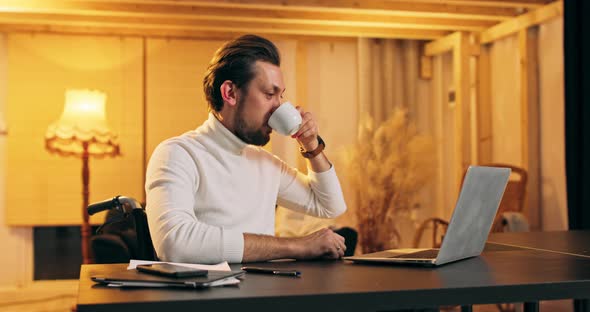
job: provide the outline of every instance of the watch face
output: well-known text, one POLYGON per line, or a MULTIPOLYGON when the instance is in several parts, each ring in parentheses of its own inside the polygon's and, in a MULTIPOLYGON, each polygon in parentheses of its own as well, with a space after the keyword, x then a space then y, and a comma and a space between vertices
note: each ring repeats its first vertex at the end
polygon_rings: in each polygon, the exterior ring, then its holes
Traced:
POLYGON ((321 137, 322 136, 317 135, 319 136, 317 136, 318 142, 320 145, 324 145, 325 148, 325 143, 321 137))

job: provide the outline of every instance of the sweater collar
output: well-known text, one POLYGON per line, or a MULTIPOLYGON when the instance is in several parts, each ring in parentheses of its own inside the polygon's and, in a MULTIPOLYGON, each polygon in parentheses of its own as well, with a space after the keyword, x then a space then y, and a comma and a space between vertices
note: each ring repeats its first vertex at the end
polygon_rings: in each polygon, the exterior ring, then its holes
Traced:
POLYGON ((209 113, 208 120, 214 139, 224 148, 236 154, 240 155, 245 147, 248 145, 244 142, 223 125, 212 113, 209 113))

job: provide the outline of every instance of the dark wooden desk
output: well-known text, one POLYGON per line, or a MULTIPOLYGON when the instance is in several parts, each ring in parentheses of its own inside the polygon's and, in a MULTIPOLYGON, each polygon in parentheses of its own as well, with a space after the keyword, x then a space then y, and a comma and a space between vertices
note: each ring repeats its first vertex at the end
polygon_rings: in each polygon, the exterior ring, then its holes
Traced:
POLYGON ((549 251, 590 257, 590 231, 550 231, 548 232, 523 232, 501 233, 491 233, 487 243, 492 243, 496 244, 549 251))
POLYGON ((97 286, 90 280, 90 276, 125 269, 126 264, 104 265, 83 265, 81 269, 78 302, 78 311, 127 311, 132 310, 165 312, 180 310, 203 311, 207 310, 222 311, 256 310, 293 311, 327 309, 337 311, 376 311, 433 307, 441 305, 463 305, 505 302, 532 302, 570 298, 587 299, 590 295, 590 259, 557 253, 510 248, 486 251, 479 257, 453 263, 437 268, 362 265, 341 261, 263 263, 258 265, 298 269, 304 275, 300 278, 248 274, 239 286, 197 290, 114 289, 97 286))
MULTIPOLYGON (((523 232, 501 233, 492 233, 488 240, 488 249, 501 249, 505 247, 511 248, 515 247, 538 250, 549 252, 572 255, 590 258, 590 231, 548 231, 546 232, 523 232)), ((590 300, 584 300, 574 299, 574 312, 580 312, 590 311, 590 300)))

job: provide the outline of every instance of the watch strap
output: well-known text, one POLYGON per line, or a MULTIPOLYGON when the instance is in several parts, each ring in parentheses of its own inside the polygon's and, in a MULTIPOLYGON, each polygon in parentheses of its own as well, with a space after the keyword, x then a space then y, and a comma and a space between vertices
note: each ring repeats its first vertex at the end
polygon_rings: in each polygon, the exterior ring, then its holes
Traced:
POLYGON ((308 158, 313 158, 315 157, 322 152, 325 148, 325 143, 322 138, 318 135, 317 137, 318 141, 318 145, 315 150, 310 151, 306 151, 302 148, 304 147, 300 147, 300 151, 303 157, 308 158))

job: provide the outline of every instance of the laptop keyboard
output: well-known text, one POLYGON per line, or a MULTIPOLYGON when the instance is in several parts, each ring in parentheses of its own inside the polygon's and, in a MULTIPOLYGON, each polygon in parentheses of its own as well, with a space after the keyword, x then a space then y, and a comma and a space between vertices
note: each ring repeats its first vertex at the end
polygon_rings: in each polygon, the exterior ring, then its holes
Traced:
POLYGON ((427 249, 429 250, 425 250, 406 254, 393 256, 389 258, 407 258, 428 259, 433 259, 437 257, 439 250, 437 249, 427 249))

